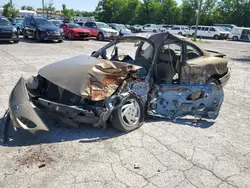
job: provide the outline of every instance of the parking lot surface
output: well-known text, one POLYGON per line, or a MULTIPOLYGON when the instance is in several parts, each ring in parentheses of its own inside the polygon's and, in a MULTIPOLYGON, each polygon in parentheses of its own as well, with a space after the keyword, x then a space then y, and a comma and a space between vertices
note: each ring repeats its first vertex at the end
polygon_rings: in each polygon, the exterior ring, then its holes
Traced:
MULTIPOLYGON (((173 187, 184 188, 203 187, 230 188, 236 187, 243 188, 250 187, 250 79, 250 44, 246 43, 225 41, 215 41, 211 40, 207 42, 202 42, 198 44, 206 49, 216 50, 226 54, 230 61, 229 66, 232 72, 230 81, 225 88, 225 99, 218 119, 214 122, 209 122, 202 120, 194 124, 192 119, 187 119, 171 121, 160 119, 148 121, 139 129, 127 134, 121 135, 111 128, 105 130, 84 126, 79 129, 63 126, 52 120, 46 120, 51 132, 42 132, 35 135, 31 135, 24 131, 11 133, 11 140, 7 145, 0 144, 0 187, 87 187, 120 187, 138 187, 151 188, 158 187, 169 188, 173 187), (92 138, 104 138, 96 142, 91 142, 92 138)), ((96 50, 107 42, 95 41, 66 41, 60 44, 52 42, 38 43, 28 40, 21 40, 19 44, 0 43, 0 116, 2 116, 7 108, 9 94, 21 75, 26 76, 36 73, 39 68, 56 61, 82 54, 90 55, 92 51, 96 50)))

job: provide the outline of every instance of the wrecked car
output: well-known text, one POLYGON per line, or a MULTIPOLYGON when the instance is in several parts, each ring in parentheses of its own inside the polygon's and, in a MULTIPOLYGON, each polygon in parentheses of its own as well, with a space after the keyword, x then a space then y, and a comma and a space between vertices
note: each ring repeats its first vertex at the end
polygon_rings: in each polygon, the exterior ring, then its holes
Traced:
POLYGON ((75 126, 82 124, 90 124, 96 127, 104 128, 110 123, 116 129, 123 132, 131 131, 142 125, 146 117, 153 117, 178 118, 190 115, 196 117, 208 119, 216 119, 218 115, 224 98, 223 89, 230 77, 227 60, 224 55, 217 52, 203 50, 190 41, 167 33, 161 33, 145 36, 138 35, 123 37, 111 42, 89 56, 82 55, 48 65, 40 69, 37 76, 32 76, 25 80, 22 76, 10 94, 8 116, 15 128, 22 128, 32 133, 49 130, 36 111, 52 114, 70 125, 75 126))

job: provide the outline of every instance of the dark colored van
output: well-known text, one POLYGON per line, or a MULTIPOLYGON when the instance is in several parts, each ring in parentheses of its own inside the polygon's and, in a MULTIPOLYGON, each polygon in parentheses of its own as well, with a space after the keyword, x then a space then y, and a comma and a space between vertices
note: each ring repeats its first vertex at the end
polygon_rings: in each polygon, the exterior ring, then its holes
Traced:
POLYGON ((22 31, 24 38, 26 38, 30 37, 34 38, 39 42, 45 40, 58 40, 58 42, 62 42, 64 38, 64 33, 62 29, 54 24, 50 22, 45 18, 41 17, 29 16, 27 17, 25 17, 23 23, 22 27, 22 31))

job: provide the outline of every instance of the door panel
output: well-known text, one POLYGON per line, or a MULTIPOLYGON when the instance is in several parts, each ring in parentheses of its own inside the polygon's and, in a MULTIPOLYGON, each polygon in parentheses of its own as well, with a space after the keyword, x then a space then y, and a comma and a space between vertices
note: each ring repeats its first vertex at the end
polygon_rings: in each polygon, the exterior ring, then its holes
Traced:
POLYGON ((161 85, 158 91, 155 96, 157 96, 150 103, 148 112, 150 115, 170 118, 170 119, 174 118, 183 117, 187 115, 191 115, 197 117, 209 119, 214 119, 218 116, 220 108, 223 102, 224 94, 221 86, 219 86, 208 84, 188 84, 174 85, 161 85))

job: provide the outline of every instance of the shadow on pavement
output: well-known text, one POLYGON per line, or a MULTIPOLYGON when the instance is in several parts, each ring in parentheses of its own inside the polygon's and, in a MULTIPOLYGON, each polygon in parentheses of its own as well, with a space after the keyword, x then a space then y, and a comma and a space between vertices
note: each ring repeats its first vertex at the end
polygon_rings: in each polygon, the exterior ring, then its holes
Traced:
POLYGON ((189 126, 197 128, 206 129, 214 125, 215 122, 211 121, 208 121, 204 119, 199 120, 199 118, 196 122, 194 118, 186 118, 174 119, 176 120, 172 119, 166 119, 158 118, 153 120, 147 121, 150 122, 155 122, 153 123, 157 122, 162 121, 170 122, 175 124, 189 126))
POLYGON ((246 57, 246 56, 242 58, 230 58, 235 61, 246 62, 250 63, 250 56, 246 57))
POLYGON ((79 128, 75 128, 64 125, 61 123, 56 122, 56 120, 47 119, 44 123, 48 126, 49 130, 48 132, 44 131, 38 131, 35 135, 21 128, 15 130, 11 124, 8 132, 9 141, 4 144, 3 141, 3 123, 4 121, 2 117, 0 120, 0 145, 5 146, 11 147, 20 146, 24 146, 35 145, 43 143, 51 143, 64 142, 78 140, 83 143, 86 142, 94 142, 108 139, 123 135, 119 132, 112 128, 103 129, 95 128, 90 125, 80 125, 79 128))
MULTIPOLYGON (((0 140, 1 140, 0 145, 9 147, 24 146, 35 145, 43 143, 52 143, 72 141, 77 140, 81 143, 95 142, 110 139, 124 135, 131 132, 124 133, 120 133, 110 126, 106 129, 95 128, 90 125, 81 125, 77 128, 70 127, 61 123, 54 119, 43 119, 44 123, 48 126, 49 130, 48 132, 44 131, 39 131, 35 134, 31 134, 31 133, 21 128, 16 130, 15 131, 11 124, 9 128, 8 135, 9 141, 4 144, 3 141, 3 123, 4 121, 2 117, 0 120, 0 135, 1 133, 0 140)), ((166 121, 177 124, 182 125, 205 129, 210 127, 215 123, 210 121, 204 120, 200 120, 194 121, 194 118, 190 119, 184 119, 170 120, 159 118, 154 118, 156 119, 151 119, 146 122, 152 122, 156 123, 160 121, 166 121)))

